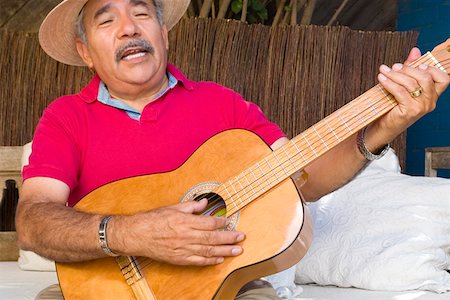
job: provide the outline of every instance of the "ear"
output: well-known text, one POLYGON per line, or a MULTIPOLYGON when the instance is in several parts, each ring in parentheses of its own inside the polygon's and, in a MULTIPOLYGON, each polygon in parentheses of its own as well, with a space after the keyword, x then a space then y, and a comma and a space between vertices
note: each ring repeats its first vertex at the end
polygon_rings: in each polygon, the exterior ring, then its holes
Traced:
POLYGON ((162 26, 162 34, 165 44, 166 50, 169 50, 169 42, 167 26, 164 23, 162 26))
POLYGON ((76 45, 77 51, 80 56, 87 66, 91 69, 93 69, 93 63, 90 55, 89 50, 87 46, 81 39, 77 38, 76 41, 76 45))

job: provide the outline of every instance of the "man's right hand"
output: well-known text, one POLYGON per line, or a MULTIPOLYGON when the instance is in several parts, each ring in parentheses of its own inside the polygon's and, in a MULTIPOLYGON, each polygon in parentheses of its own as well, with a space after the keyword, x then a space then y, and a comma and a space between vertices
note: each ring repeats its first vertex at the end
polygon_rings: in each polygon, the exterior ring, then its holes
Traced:
POLYGON ((226 224, 226 218, 198 215, 194 213, 201 213, 206 207, 208 200, 204 199, 200 201, 190 201, 172 206, 164 207, 129 217, 113 217, 108 226, 108 239, 109 247, 115 252, 125 255, 142 256, 149 257, 156 260, 178 265, 196 265, 201 266, 219 264, 228 256, 236 256, 242 253, 242 247, 236 244, 244 239, 245 235, 241 232, 233 231, 222 231, 226 224))

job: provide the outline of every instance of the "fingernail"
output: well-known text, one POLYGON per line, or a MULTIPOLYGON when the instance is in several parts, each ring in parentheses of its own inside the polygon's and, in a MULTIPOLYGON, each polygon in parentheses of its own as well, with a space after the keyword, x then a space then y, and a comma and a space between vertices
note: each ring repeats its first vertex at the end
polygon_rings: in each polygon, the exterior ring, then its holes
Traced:
POLYGON ((419 68, 423 70, 426 70, 428 67, 428 65, 422 64, 418 66, 420 67, 419 68))
POLYGON ((222 257, 221 257, 217 259, 217 263, 219 264, 224 262, 224 258, 222 257))
POLYGON ((242 250, 243 249, 239 248, 235 247, 237 248, 233 248, 231 252, 233 253, 231 254, 235 256, 241 254, 242 250))
POLYGON ((388 66, 384 65, 383 65, 380 67, 381 71, 386 72, 386 73, 391 71, 391 70, 388 66))
POLYGON ((397 63, 393 65, 392 68, 397 71, 401 70, 403 67, 403 65, 399 63, 397 63))
POLYGON ((243 241, 245 237, 244 236, 243 234, 239 234, 236 239, 237 242, 239 242, 243 241))
POLYGON ((386 81, 387 79, 387 77, 382 74, 379 74, 378 77, 379 80, 382 81, 386 81))

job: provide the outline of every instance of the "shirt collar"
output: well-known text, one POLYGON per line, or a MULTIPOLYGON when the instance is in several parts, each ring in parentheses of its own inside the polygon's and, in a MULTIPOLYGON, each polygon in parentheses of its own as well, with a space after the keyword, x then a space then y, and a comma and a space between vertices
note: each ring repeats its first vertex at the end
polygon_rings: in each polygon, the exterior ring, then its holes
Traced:
MULTIPOLYGON (((79 95, 81 99, 87 103, 92 103, 96 101, 99 93, 99 89, 101 80, 97 73, 95 74, 89 83, 80 91, 79 95)), ((167 68, 167 72, 171 74, 177 81, 177 83, 180 83, 185 89, 190 91, 194 89, 194 86, 192 81, 186 78, 182 72, 174 66, 168 63, 167 68)))

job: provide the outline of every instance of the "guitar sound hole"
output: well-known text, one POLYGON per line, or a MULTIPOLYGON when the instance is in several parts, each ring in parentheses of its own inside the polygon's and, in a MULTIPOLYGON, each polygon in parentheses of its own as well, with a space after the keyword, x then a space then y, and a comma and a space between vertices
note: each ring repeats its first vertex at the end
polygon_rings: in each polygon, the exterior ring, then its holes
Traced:
POLYGON ((206 208, 202 213, 202 215, 224 217, 226 216, 226 206, 225 202, 221 196, 215 193, 209 192, 210 193, 201 194, 196 196, 193 200, 195 201, 199 201, 205 198, 208 200, 208 204, 206 208))

